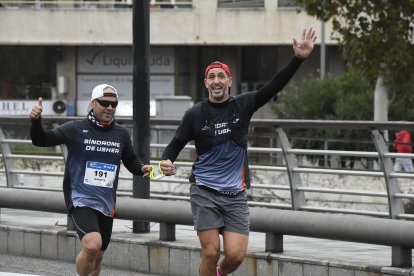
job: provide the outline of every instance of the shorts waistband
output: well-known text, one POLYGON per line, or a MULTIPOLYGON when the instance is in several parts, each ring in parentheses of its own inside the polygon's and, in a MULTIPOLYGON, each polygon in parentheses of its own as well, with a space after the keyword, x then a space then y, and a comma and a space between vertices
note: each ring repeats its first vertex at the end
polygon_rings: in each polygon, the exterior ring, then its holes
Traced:
POLYGON ((232 198, 238 197, 237 196, 241 193, 245 191, 242 191, 244 190, 235 192, 227 191, 219 191, 208 187, 203 185, 200 185, 192 184, 195 185, 201 189, 209 192, 214 194, 214 195, 227 197, 232 198))

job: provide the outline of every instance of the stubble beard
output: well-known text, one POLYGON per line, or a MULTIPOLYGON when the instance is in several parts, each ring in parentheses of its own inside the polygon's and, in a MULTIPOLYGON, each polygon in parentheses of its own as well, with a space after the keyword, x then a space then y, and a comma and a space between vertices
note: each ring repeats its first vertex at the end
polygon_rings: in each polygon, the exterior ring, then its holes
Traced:
POLYGON ((215 101, 220 102, 224 100, 226 95, 225 90, 224 88, 219 94, 215 93, 210 90, 209 93, 212 99, 213 98, 215 101))

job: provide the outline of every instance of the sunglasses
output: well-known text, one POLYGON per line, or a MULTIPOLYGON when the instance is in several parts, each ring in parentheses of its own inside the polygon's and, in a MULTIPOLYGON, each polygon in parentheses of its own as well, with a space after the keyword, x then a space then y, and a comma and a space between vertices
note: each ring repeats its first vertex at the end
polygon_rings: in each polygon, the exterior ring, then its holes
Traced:
POLYGON ((95 99, 101 106, 106 108, 109 107, 110 104, 112 108, 116 108, 118 104, 118 101, 111 101, 103 100, 95 99))

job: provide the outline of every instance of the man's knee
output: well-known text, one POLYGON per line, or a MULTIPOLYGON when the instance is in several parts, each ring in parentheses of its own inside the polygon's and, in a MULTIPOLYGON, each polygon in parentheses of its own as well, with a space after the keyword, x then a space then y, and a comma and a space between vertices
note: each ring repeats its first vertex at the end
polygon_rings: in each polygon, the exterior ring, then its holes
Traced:
POLYGON ((82 250, 83 250, 84 253, 89 256, 96 259, 97 258, 100 251, 100 247, 95 244, 87 243, 89 244, 84 245, 82 250))
POLYGON ((208 248, 204 248, 202 251, 202 258, 216 263, 218 260, 220 256, 220 250, 219 248, 209 247, 208 248))
POLYGON ((246 252, 241 250, 229 250, 225 252, 226 263, 227 262, 234 266, 238 266, 243 262, 246 252))
POLYGON ((90 233, 83 237, 82 242, 82 247, 84 252, 88 255, 92 256, 97 257, 101 251, 102 243, 101 238, 99 233, 90 233))

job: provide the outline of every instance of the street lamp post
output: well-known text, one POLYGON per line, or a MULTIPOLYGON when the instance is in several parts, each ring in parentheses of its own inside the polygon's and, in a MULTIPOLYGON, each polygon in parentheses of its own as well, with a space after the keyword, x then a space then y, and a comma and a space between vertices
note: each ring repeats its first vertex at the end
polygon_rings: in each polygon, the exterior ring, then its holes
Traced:
MULTIPOLYGON (((133 145, 138 155, 145 164, 149 164, 150 158, 150 130, 149 126, 150 116, 150 97, 149 64, 149 53, 150 49, 149 36, 149 1, 145 0, 137 0, 133 2, 133 52, 133 145)), ((133 197, 148 199, 150 194, 149 181, 139 176, 133 175, 133 197)), ((139 221, 133 221, 133 233, 143 233, 150 232, 149 226, 149 222, 139 221)))

